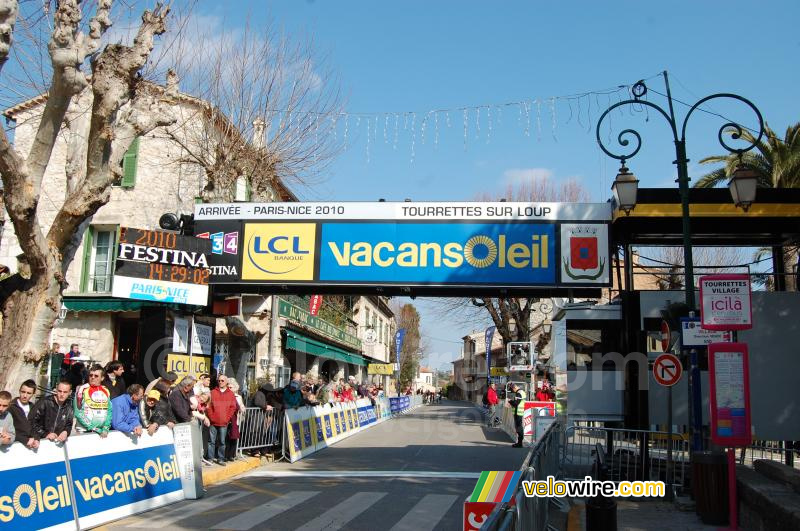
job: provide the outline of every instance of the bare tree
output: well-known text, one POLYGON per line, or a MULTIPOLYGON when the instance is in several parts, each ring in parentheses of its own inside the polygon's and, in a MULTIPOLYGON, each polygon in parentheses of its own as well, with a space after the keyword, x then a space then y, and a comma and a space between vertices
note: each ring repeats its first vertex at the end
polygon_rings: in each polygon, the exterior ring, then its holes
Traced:
MULTIPOLYGON (((421 326, 421 318, 414 304, 395 305, 391 308, 396 317, 398 329, 405 329, 405 336, 400 354, 400 378, 398 385, 400 389, 411 384, 416 376, 419 365, 422 358, 421 326)), ((390 357, 392 363, 397 363, 397 358, 394 349, 390 357)))
MULTIPOLYGON (((85 222, 110 199, 110 186, 121 175, 121 160, 135 137, 175 121, 169 108, 174 92, 147 82, 139 75, 153 48, 155 38, 165 32, 169 8, 157 4, 154 9, 144 11, 131 45, 113 44, 101 48, 101 38, 111 25, 111 0, 96 0, 92 14, 84 15, 79 0, 59 0, 51 13, 51 2, 44 2, 45 13, 35 9, 30 16, 46 21, 45 27, 51 27, 46 50, 39 53, 47 65, 40 65, 40 73, 51 73, 43 97, 46 101, 31 145, 25 150, 12 146, 5 131, 0 131, 0 165, 6 209, 23 254, 18 273, 2 281, 2 309, 5 321, 3 334, 0 338, 0 388, 19 380, 26 369, 43 358, 47 341, 60 307, 66 272, 74 257, 85 222), (49 227, 43 223, 38 210, 43 176, 49 164, 58 137, 67 128, 71 107, 79 97, 89 104, 84 134, 69 145, 71 184, 49 227)), ((5 64, 12 50, 12 38, 20 7, 16 0, 0 0, 0 67, 5 64)), ((34 24, 23 14, 22 25, 30 29, 34 24)))
MULTIPOLYGON (((164 53, 173 60, 181 81, 182 89, 202 101, 197 112, 202 114, 202 127, 183 127, 179 124, 166 130, 166 135, 184 149, 179 162, 197 164, 204 170, 206 181, 202 199, 210 202, 231 200, 236 186, 246 183, 253 199, 270 200, 281 181, 308 189, 340 148, 333 130, 342 111, 337 85, 322 59, 315 54, 311 43, 297 43, 270 27, 254 31, 250 26, 231 31, 215 28, 210 36, 207 28, 197 27, 199 20, 190 15, 181 23, 184 29, 164 53)), ((182 120, 195 122, 195 116, 185 116, 182 120)))
MULTIPOLYGON (((656 247, 658 248, 641 249, 640 260, 646 262, 648 274, 655 277, 659 290, 683 290, 685 282, 683 247, 656 247)), ((731 273, 748 273, 746 255, 741 248, 733 247, 699 247, 693 247, 693 262, 695 270, 695 285, 698 277, 704 275, 731 273)))
MULTIPOLYGON (((476 321, 485 319, 486 313, 490 316, 498 334, 502 337, 504 344, 514 341, 529 341, 531 337, 530 321, 532 312, 536 311, 536 303, 540 299, 531 297, 488 297, 467 299, 461 298, 438 299, 438 314, 450 318, 454 315, 459 316, 466 325, 473 325, 476 321)), ((586 202, 590 200, 589 194, 580 182, 571 179, 557 183, 545 176, 538 176, 525 181, 515 186, 510 184, 502 195, 494 195, 488 192, 480 195, 478 199, 482 201, 497 201, 501 199, 523 202, 586 202)))

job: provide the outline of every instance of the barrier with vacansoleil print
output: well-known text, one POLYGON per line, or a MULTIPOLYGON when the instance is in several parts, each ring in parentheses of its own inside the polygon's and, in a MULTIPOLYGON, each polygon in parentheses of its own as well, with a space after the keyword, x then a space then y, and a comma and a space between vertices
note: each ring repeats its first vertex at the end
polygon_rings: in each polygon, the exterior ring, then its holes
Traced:
POLYGON ((392 404, 393 398, 377 398, 374 407, 369 399, 310 407, 306 407, 287 410, 285 414, 285 424, 284 455, 290 462, 294 462, 369 427, 410 410, 421 405, 421 397, 401 397, 392 404))
POLYGON ((111 432, 105 440, 94 434, 70 437, 64 446, 43 439, 35 453, 17 442, 0 454, 0 529, 81 529, 97 526, 110 521, 179 501, 185 498, 181 477, 183 471, 192 466, 191 462, 179 463, 172 430, 160 429, 152 437, 146 434, 133 438, 119 432, 111 432))

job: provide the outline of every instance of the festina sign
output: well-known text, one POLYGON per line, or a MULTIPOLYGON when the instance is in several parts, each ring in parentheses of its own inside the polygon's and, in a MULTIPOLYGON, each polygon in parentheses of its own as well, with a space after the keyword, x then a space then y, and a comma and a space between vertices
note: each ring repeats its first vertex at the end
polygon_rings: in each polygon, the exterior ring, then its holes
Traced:
POLYGON ((712 330, 742 330, 752 328, 751 290, 750 279, 748 275, 713 275, 700 277, 699 281, 701 301, 701 325, 703 329, 712 330))

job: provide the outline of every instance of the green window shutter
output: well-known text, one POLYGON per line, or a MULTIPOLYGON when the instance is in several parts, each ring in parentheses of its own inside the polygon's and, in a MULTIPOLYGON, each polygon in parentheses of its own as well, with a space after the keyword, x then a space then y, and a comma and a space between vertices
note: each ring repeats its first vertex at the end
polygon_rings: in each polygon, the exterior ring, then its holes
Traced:
POLYGON ((136 137, 123 157, 123 174, 121 182, 121 186, 124 188, 131 188, 135 186, 137 167, 137 163, 140 138, 136 137))
POLYGON ((90 270, 93 242, 93 230, 91 226, 86 229, 84 236, 82 264, 81 272, 80 287, 80 293, 88 293, 89 268, 90 270))

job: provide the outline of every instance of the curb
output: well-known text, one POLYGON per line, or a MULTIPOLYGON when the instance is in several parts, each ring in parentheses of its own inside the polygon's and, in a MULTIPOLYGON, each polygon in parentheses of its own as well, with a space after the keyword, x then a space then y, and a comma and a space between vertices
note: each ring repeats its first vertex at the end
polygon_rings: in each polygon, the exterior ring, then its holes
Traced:
POLYGON ((253 457, 245 457, 243 459, 232 462, 223 467, 212 467, 204 468, 202 472, 203 483, 204 488, 224 481, 258 467, 262 465, 261 459, 253 457))

